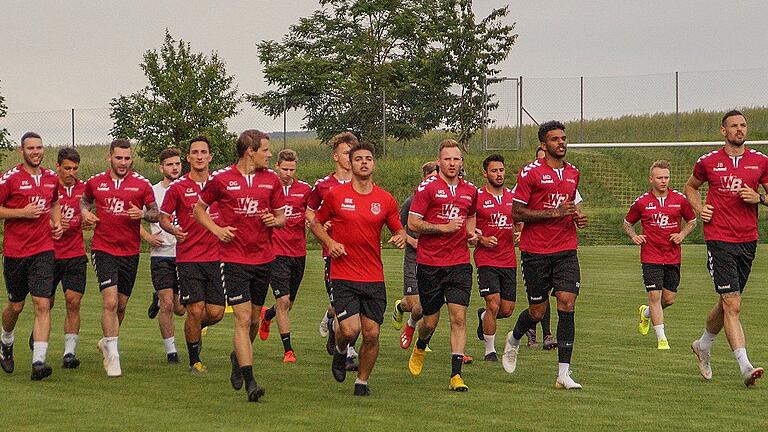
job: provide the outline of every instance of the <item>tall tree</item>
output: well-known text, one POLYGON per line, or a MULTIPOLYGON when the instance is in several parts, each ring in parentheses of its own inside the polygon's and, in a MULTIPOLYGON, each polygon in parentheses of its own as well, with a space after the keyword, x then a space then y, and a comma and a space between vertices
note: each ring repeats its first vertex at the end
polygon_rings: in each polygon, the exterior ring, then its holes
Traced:
POLYGON ((232 147, 234 135, 227 130, 226 120, 238 112, 237 106, 240 101, 233 76, 227 75, 225 65, 216 52, 212 52, 210 56, 192 52, 190 44, 181 40, 175 41, 166 29, 164 42, 159 51, 149 49, 144 55, 140 66, 148 80, 148 85, 134 94, 117 96, 111 101, 113 125, 111 136, 133 139, 139 142, 139 155, 150 161, 157 161, 157 156, 162 149, 173 146, 179 148, 184 155, 188 152, 188 139, 198 135, 206 135, 210 140, 215 164, 222 164, 235 159, 232 147))
MULTIPOLYGON (((13 144, 10 138, 10 134, 6 128, 0 128, 0 162, 2 162, 7 155, 3 150, 8 150, 13 148, 13 144)), ((0 92, 0 118, 4 118, 6 116, 8 108, 7 107, 4 96, 0 92)))

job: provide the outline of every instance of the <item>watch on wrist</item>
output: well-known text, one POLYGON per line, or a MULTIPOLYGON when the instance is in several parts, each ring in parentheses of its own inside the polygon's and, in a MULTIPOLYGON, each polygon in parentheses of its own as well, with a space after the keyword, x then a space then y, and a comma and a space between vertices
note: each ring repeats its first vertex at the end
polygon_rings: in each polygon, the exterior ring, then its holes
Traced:
POLYGON ((759 201, 760 203, 765 205, 766 203, 766 195, 762 194, 760 194, 759 197, 759 201))

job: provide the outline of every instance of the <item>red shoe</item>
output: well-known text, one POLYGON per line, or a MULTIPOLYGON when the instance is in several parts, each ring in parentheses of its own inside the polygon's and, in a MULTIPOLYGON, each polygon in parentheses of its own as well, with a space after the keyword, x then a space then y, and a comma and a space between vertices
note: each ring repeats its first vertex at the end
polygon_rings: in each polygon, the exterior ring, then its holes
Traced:
POLYGON ((289 351, 285 352, 283 362, 286 363, 295 363, 297 360, 292 349, 289 351))
POLYGON ((463 358, 463 364, 471 364, 473 361, 473 357, 472 357, 468 355, 464 355, 463 358))
POLYGON ((402 349, 408 349, 412 343, 413 335, 416 327, 411 327, 410 325, 406 324, 400 336, 400 345, 402 349))
POLYGON ((258 334, 259 332, 259 338, 263 341, 268 339, 270 331, 271 320, 266 320, 265 315, 268 308, 262 306, 260 317, 260 324, 258 334))

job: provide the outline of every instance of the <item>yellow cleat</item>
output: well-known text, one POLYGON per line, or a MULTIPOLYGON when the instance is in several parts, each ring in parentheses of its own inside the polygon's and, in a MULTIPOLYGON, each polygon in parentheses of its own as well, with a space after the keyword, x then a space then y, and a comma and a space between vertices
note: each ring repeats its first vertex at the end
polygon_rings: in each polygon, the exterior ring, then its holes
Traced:
POLYGON ((452 376, 449 383, 449 388, 451 391, 464 392, 468 391, 468 386, 464 382, 461 375, 457 374, 452 376))
POLYGON ((410 372, 413 376, 417 376, 421 374, 423 366, 425 354, 425 351, 416 347, 415 346, 409 359, 408 366, 410 372))
POLYGON ((201 328, 201 336, 205 337, 206 335, 207 337, 208 330, 208 326, 201 328))
POLYGON ((669 350, 670 348, 670 346, 667 339, 660 339, 659 341, 658 339, 658 344, 657 346, 658 350, 669 350))
POLYGON ((649 333, 650 325, 650 319, 644 316, 644 312, 648 309, 648 305, 641 305, 639 308, 639 316, 640 318, 638 326, 638 330, 641 335, 646 335, 649 333))
POLYGON ((393 322, 392 321, 393 326, 396 330, 400 330, 402 328, 403 318, 404 313, 399 310, 398 307, 401 304, 402 300, 396 300, 395 305, 392 316, 393 322))
POLYGON ((429 353, 434 351, 429 347, 431 346, 427 345, 426 349, 425 347, 425 352, 429 353))
POLYGON ((190 373, 194 375, 198 375, 198 376, 207 374, 207 368, 199 361, 195 363, 190 367, 190 373))

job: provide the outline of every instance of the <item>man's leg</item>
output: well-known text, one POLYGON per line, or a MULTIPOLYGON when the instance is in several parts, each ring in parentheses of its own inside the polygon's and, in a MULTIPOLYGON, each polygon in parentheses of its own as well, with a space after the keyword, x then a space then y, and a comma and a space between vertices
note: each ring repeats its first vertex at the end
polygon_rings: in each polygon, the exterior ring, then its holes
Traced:
POLYGON ((158 316, 158 321, 160 333, 163 341, 168 363, 178 363, 178 357, 174 334, 175 334, 174 313, 174 300, 175 294, 171 287, 157 290, 160 310, 158 316))
POLYGON ((0 335, 0 365, 5 372, 9 373, 13 372, 15 366, 13 356, 13 345, 15 341, 14 331, 18 318, 24 308, 25 301, 9 302, 2 311, 2 327, 0 335))
POLYGON ((284 354, 290 351, 293 351, 290 338, 291 327, 290 326, 289 312, 291 308, 290 295, 284 295, 276 299, 275 307, 277 324, 284 350, 284 354))
MULTIPOLYGON (((33 354, 32 361, 33 367, 36 365, 44 365, 46 361, 51 324, 50 309, 50 301, 48 297, 40 297, 32 295, 35 312, 35 317, 33 331, 33 354)), ((44 376, 36 377, 33 369, 33 379, 42 379, 44 376)), ((51 374, 48 371, 46 376, 51 374)))
POLYGON ((77 343, 79 338, 80 324, 80 311, 83 294, 74 290, 70 289, 65 291, 66 313, 64 325, 65 340, 64 347, 64 368, 76 368, 79 364, 79 360, 77 360, 75 354, 77 343))
POLYGON ((407 350, 411 345, 417 324, 422 317, 422 310, 418 294, 404 296, 399 306, 405 311, 410 312, 410 316, 402 330, 400 337, 400 347, 407 350))
POLYGON ((205 302, 201 301, 187 304, 187 313, 184 326, 185 337, 188 350, 189 358, 190 371, 199 374, 203 374, 207 372, 200 359, 201 341, 201 334, 202 324, 205 314, 205 302))
POLYGON ((479 314, 480 327, 478 336, 481 337, 485 345, 485 353, 486 359, 492 359, 488 356, 495 353, 495 338, 497 327, 496 319, 499 312, 501 302, 499 293, 485 295, 485 309, 479 314))
MULTIPOLYGON (((353 315, 347 315, 340 321, 338 321, 335 330, 335 338, 336 344, 332 362, 332 373, 336 381, 341 382, 345 380, 347 368, 346 367, 347 352, 350 343, 356 339, 360 332, 361 326, 358 301, 355 299, 348 303, 346 298, 343 303, 347 306, 346 309, 353 315)), ((334 299, 335 302, 339 301, 334 299)))
POLYGON ((740 316, 741 296, 739 292, 731 292, 721 296, 723 311, 723 327, 734 356, 738 363, 742 377, 743 377, 747 386, 752 386, 756 380, 762 376, 762 368, 756 368, 752 365, 747 356, 745 337, 742 326, 740 322, 740 316))
POLYGON ((362 341, 360 353, 358 376, 356 384, 366 384, 377 359, 379 351, 379 343, 380 325, 375 321, 363 315, 359 315, 362 328, 362 341))

